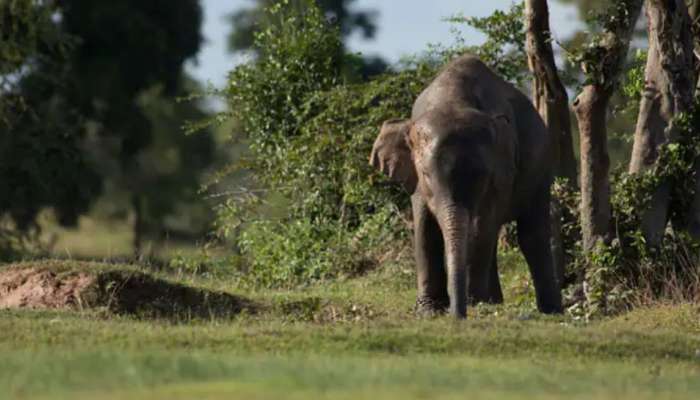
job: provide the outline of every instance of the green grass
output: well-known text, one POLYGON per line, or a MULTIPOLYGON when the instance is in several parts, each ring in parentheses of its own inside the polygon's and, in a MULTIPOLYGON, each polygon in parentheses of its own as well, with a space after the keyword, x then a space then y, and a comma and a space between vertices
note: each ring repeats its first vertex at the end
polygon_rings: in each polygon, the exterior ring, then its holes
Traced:
POLYGON ((43 365, 31 376, 19 376, 16 381, 19 385, 25 380, 39 381, 34 384, 43 391, 72 398, 200 398, 308 398, 433 398, 445 396, 479 398, 690 398, 700 390, 697 373, 675 365, 663 364, 647 369, 629 363, 615 362, 568 362, 537 359, 486 359, 465 357, 427 356, 400 357, 387 355, 334 357, 329 355, 242 356, 218 355, 210 353, 127 355, 116 352, 75 355, 61 354, 41 355, 34 361, 43 365), (71 387, 77 391, 66 392, 71 387))
MULTIPOLYGON (((259 312, 226 319, 206 319, 171 321, 120 317, 97 312, 0 311, 0 398, 141 399, 311 399, 430 399, 434 398, 519 399, 593 398, 600 399, 696 399, 700 390, 700 305, 670 305, 638 310, 619 317, 584 323, 570 316, 546 317, 534 312, 530 288, 520 276, 526 273, 516 263, 505 269, 506 306, 471 308, 469 321, 455 322, 449 318, 417 319, 411 313, 414 292, 410 278, 390 269, 357 279, 321 284, 294 291, 274 291, 234 288, 225 280, 180 277, 185 283, 244 295, 259 304, 259 312)), ((68 263, 60 268, 94 268, 91 264, 68 263)))
MULTIPOLYGON (((103 218, 84 216, 80 217, 76 228, 66 228, 59 225, 49 216, 45 216, 41 219, 42 235, 42 241, 50 247, 50 252, 53 257, 73 259, 100 259, 131 258, 134 254, 133 241, 133 225, 130 221, 118 220, 107 220, 103 218)), ((186 256, 199 253, 199 246, 195 243, 186 243, 181 241, 166 239, 156 241, 146 238, 142 245, 143 253, 155 258, 166 259, 181 254, 186 256)))

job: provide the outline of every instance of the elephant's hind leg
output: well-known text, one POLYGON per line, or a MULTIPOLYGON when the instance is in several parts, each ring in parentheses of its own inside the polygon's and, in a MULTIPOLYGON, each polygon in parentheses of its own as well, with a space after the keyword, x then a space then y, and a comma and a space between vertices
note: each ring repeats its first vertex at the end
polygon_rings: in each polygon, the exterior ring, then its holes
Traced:
POLYGON ((444 252, 443 235, 435 218, 419 194, 415 194, 412 198, 412 202, 414 221, 414 247, 416 264, 418 296, 416 304, 416 311, 421 314, 431 314, 444 312, 449 305, 449 299, 447 291, 447 277, 444 262, 444 252))
POLYGON ((518 240, 521 249, 528 264, 535 288, 538 308, 542 313, 562 313, 561 291, 555 277, 552 254, 550 244, 551 229, 550 220, 550 198, 548 187, 533 203, 527 213, 519 218, 517 222, 518 240))
POLYGON ((489 297, 487 300, 488 303, 495 304, 503 304, 503 296, 501 287, 500 282, 500 278, 498 273, 497 258, 497 245, 494 247, 492 259, 492 267, 490 272, 489 285, 489 297))

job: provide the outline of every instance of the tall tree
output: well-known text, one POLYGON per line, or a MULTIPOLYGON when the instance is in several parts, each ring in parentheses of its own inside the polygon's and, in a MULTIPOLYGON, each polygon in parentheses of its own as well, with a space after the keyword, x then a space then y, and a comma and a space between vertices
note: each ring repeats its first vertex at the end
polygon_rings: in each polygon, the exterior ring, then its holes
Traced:
MULTIPOLYGON (((139 254, 147 218, 148 204, 161 203, 152 197, 160 192, 145 190, 144 177, 152 175, 152 163, 143 163, 144 152, 153 144, 155 126, 138 100, 143 93, 155 86, 162 86, 165 98, 171 98, 182 93, 184 62, 196 55, 202 40, 201 32, 202 12, 199 0, 185 0, 173 2, 167 0, 102 2, 87 0, 58 0, 61 10, 61 26, 69 34, 79 38, 78 46, 71 54, 70 90, 64 94, 70 101, 77 105, 89 121, 93 136, 97 136, 98 153, 93 155, 100 172, 111 185, 129 194, 134 215, 135 252, 139 254)), ((169 132, 172 140, 183 134, 179 129, 169 132)))
MULTIPOLYGON (((700 0, 691 0, 689 7, 689 13, 691 20, 693 37, 695 73, 696 87, 695 93, 696 101, 700 96, 700 0)), ((688 214, 688 219, 685 226, 693 237, 700 237, 700 159, 695 161, 695 174, 696 178, 695 189, 695 195, 688 214)))
POLYGON ((602 31, 581 57, 581 67, 587 78, 587 83, 574 102, 574 108, 580 132, 581 194, 581 222, 584 248, 590 251, 599 241, 605 241, 609 237, 611 212, 609 171, 610 163, 607 147, 608 136, 607 129, 607 119, 609 104, 617 86, 624 62, 627 56, 630 41, 643 4, 643 0, 614 0, 612 5, 610 14, 606 16, 602 31))
POLYGON ((700 0, 691 0, 689 11, 689 13, 692 23, 693 39, 694 43, 695 63, 695 70, 697 82, 696 96, 700 96, 700 0))
MULTIPOLYGON (((165 237, 184 238, 206 232, 209 212, 207 204, 200 197, 199 192, 202 182, 202 173, 212 166, 215 159, 215 145, 212 133, 208 130, 185 134, 182 128, 186 121, 200 121, 206 119, 207 115, 197 103, 190 101, 177 101, 174 97, 164 96, 162 87, 157 86, 146 91, 138 98, 138 105, 149 122, 151 141, 134 159, 134 174, 128 172, 119 178, 121 188, 128 188, 131 193, 132 206, 136 217, 133 242, 134 248, 137 252, 141 249, 145 237, 157 240, 165 237), (172 223, 168 227, 166 220, 185 219, 184 223, 172 223)), ((201 90, 192 79, 187 79, 176 94, 186 96, 189 92, 201 90)))
MULTIPOLYGON (((552 140, 553 161, 555 166, 555 175, 567 179, 570 185, 577 185, 576 159, 574 155, 571 128, 571 118, 568 100, 568 95, 558 73, 551 41, 548 6, 546 0, 525 0, 526 30, 526 44, 529 68, 534 75, 533 90, 533 102, 546 124, 550 132, 552 140)), ((561 205, 555 203, 552 209, 552 253, 554 258, 553 262, 559 284, 563 284, 565 267, 565 251, 563 243, 561 220, 561 205)))
MULTIPOLYGON (((640 107, 629 171, 634 174, 650 169, 657 163, 660 147, 677 139, 677 129, 674 119, 677 115, 690 111, 693 102, 694 80, 693 44, 690 17, 684 0, 647 0, 646 6, 649 34, 649 48, 645 76, 645 85, 640 107)), ((648 243, 652 245, 658 244, 662 238, 668 219, 671 186, 669 182, 662 182, 652 196, 650 207, 642 217, 642 231, 648 243)))

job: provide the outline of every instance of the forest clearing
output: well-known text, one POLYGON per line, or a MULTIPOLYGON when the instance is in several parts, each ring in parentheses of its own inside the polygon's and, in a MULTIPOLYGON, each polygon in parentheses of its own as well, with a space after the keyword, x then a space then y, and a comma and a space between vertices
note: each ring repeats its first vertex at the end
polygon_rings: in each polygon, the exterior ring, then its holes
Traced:
POLYGON ((180 0, 97 2, 93 0, 0 0, 0 399, 531 399, 697 399, 700 395, 700 0, 495 0, 491 2, 406 0, 400 9, 378 0, 180 0))

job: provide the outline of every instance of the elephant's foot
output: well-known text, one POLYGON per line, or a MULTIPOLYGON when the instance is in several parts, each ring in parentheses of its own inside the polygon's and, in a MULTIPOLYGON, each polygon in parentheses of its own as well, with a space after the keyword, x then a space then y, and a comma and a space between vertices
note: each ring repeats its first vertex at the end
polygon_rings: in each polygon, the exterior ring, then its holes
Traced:
POLYGON ((538 301, 538 309, 541 313, 548 314, 563 314, 563 308, 562 303, 560 298, 555 299, 549 299, 546 301, 538 301))
POLYGON ((444 314, 448 311, 449 305, 449 299, 437 299, 425 297, 419 297, 416 302, 414 310, 417 315, 423 317, 432 317, 444 314))

